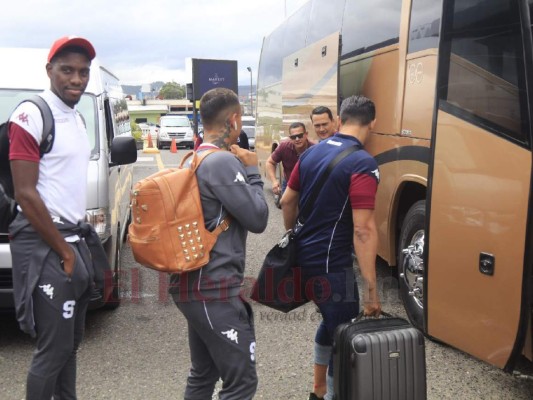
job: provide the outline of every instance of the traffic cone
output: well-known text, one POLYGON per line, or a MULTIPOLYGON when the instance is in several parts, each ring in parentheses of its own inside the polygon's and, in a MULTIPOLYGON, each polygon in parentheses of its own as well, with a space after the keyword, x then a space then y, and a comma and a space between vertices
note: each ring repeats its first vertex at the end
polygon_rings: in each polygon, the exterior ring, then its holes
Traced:
POLYGON ((158 153, 160 152, 158 148, 154 147, 153 142, 151 136, 151 134, 148 134, 148 138, 146 146, 143 148, 143 152, 146 153, 158 153))
POLYGON ((172 140, 170 150, 171 153, 176 153, 177 151, 176 145, 176 141, 175 138, 172 138, 172 140))

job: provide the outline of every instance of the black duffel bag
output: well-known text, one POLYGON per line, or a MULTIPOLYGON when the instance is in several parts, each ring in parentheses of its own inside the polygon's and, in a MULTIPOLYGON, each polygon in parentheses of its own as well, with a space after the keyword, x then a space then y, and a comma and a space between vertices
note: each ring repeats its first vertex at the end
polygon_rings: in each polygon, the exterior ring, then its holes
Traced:
POLYGON ((296 242, 292 230, 288 230, 285 234, 278 244, 277 244, 267 253, 257 279, 252 289, 251 298, 252 299, 273 309, 287 313, 304 304, 309 301, 306 297, 302 279, 301 268, 296 266, 296 242))

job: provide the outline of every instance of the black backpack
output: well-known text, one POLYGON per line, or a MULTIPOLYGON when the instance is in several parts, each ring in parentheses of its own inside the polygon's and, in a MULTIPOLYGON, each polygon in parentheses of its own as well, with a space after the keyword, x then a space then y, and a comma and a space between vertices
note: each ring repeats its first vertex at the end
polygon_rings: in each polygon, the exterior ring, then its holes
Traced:
MULTIPOLYGON (((9 120, 0 125, 0 233, 7 233, 9 225, 15 217, 17 212, 14 197, 14 189, 10 166, 9 155, 9 143, 8 130, 9 120)), ((41 113, 43 121, 43 134, 40 146, 40 157, 51 151, 53 145, 55 132, 53 115, 51 109, 42 97, 36 95, 24 101, 28 101, 34 103, 39 109, 41 113)))

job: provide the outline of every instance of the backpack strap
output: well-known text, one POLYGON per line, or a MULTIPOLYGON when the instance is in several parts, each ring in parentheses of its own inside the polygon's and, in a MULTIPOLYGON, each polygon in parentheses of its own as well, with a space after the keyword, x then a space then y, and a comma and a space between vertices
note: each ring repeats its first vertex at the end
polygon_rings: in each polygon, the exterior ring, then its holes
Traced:
POLYGON ((190 161, 190 166, 189 166, 195 173, 199 166, 202 161, 209 155, 215 152, 220 151, 220 149, 210 149, 208 150, 202 151, 202 154, 200 155, 195 151, 191 151, 184 156, 180 164, 179 168, 183 168, 187 160, 191 157, 192 157, 190 161))
POLYGON ((49 153, 51 150, 54 142, 55 132, 55 125, 53 115, 51 110, 48 104, 40 95, 35 95, 30 98, 26 100, 36 105, 39 109, 42 117, 43 123, 43 128, 42 139, 39 147, 40 151, 40 157, 42 158, 44 154, 49 153))
MULTIPOLYGON (((202 155, 198 155, 197 151, 192 151, 186 154, 183 158, 180 164, 179 168, 183 168, 187 159, 192 157, 190 167, 195 173, 199 166, 202 161, 209 155, 216 152, 220 151, 220 149, 210 149, 208 150, 202 151, 202 155)), ((228 230, 231 222, 231 215, 228 214, 224 217, 216 228, 211 232, 217 236, 224 232, 228 230)))
POLYGON ((352 153, 357 151, 361 149, 358 145, 353 145, 346 148, 338 154, 336 156, 328 165, 326 169, 317 180, 313 187, 313 189, 306 202, 301 208, 297 217, 296 222, 296 226, 303 226, 307 218, 313 209, 314 208, 314 204, 324 185, 328 177, 335 167, 345 158, 352 153))

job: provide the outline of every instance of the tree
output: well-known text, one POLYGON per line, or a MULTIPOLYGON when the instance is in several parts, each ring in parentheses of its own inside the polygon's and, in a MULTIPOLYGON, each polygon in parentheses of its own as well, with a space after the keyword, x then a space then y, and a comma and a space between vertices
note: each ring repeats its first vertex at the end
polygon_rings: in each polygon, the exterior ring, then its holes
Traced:
POLYGON ((185 98, 186 90, 185 86, 179 84, 173 81, 172 82, 168 82, 164 84, 161 88, 159 92, 159 97, 162 99, 181 99, 185 98))

